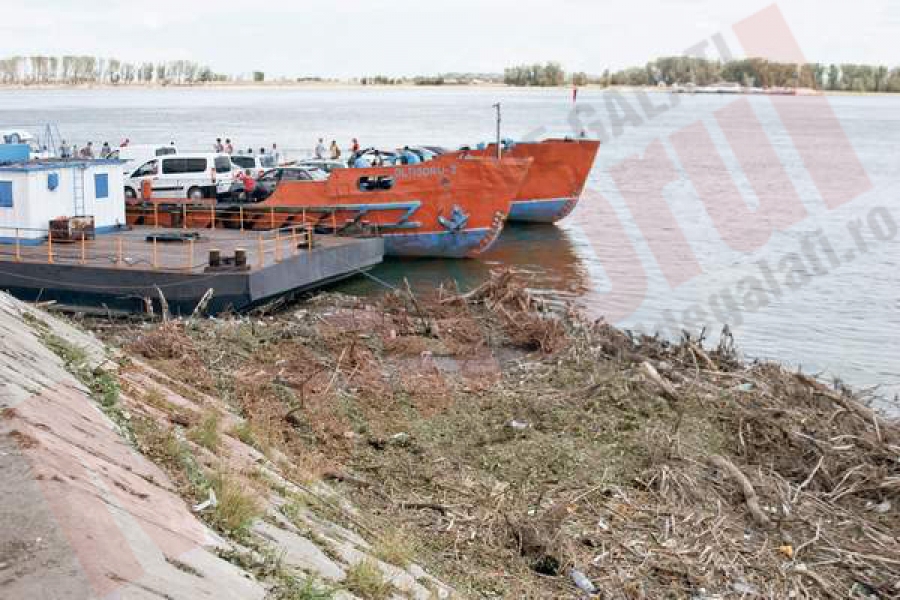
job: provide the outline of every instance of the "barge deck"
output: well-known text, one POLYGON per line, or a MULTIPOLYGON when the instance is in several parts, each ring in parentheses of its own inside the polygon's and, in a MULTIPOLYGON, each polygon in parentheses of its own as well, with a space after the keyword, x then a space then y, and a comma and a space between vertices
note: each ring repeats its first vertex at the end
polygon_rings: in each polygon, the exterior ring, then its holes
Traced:
POLYGON ((65 243, 48 239, 39 244, 0 243, 0 288, 26 301, 54 301, 70 307, 135 312, 159 311, 164 301, 173 314, 190 314, 207 295, 205 313, 213 314, 228 310, 242 311, 283 296, 311 290, 360 273, 380 263, 384 254, 383 240, 379 238, 352 238, 316 235, 298 228, 263 233, 217 229, 138 228, 65 243))

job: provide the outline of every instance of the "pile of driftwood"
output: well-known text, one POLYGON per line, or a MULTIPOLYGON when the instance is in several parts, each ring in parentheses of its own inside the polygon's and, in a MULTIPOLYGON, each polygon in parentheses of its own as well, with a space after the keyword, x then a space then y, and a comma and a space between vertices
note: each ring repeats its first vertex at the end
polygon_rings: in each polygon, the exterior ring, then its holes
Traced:
POLYGON ((206 357, 184 374, 188 384, 204 368, 225 378, 246 371, 265 384, 254 391, 247 415, 288 412, 295 422, 282 421, 273 437, 287 441, 286 452, 326 455, 340 485, 347 485, 373 525, 421 532, 423 549, 462 592, 491 597, 577 597, 589 593, 608 598, 900 598, 900 428, 897 421, 874 412, 860 394, 775 364, 742 361, 726 331, 717 347, 688 336, 676 342, 634 336, 602 322, 588 322, 571 311, 550 310, 513 275, 504 271, 466 295, 440 290, 434 298, 417 298, 407 290, 373 301, 320 298, 296 313, 236 329, 225 320, 196 322, 189 328, 169 322, 132 340, 132 349, 149 358, 206 357), (512 350, 515 360, 495 361, 500 370, 479 387, 461 371, 443 371, 433 365, 438 354, 456 366, 475 356, 507 355, 512 350), (232 329, 252 338, 238 354, 222 346, 237 338, 232 329), (296 404, 284 405, 284 390, 290 390, 296 404), (297 422, 316 434, 304 436, 297 422))
MULTIPOLYGON (((641 459, 611 482, 573 490, 573 482, 559 482, 540 491, 541 495, 488 504, 472 495, 440 493, 448 505, 468 507, 434 513, 436 531, 448 526, 463 530, 471 523, 470 540, 484 540, 483 560, 497 559, 510 547, 546 583, 548 575, 557 577, 553 595, 575 587, 614 598, 703 597, 900 598, 900 426, 867 406, 867 400, 842 385, 829 386, 805 374, 770 363, 742 362, 726 329, 717 348, 705 349, 702 340, 687 336, 675 344, 656 338, 633 336, 601 322, 589 323, 574 314, 553 313, 529 295, 525 286, 506 271, 471 292, 437 299, 440 307, 466 307, 500 326, 514 346, 552 355, 507 373, 501 390, 487 400, 493 410, 504 396, 512 416, 592 409, 581 418, 614 421, 627 417, 631 438, 642 438, 641 459), (631 421, 634 409, 646 415, 639 423, 631 421), (614 402, 608 397, 612 390, 625 390, 614 402), (661 400, 666 408, 643 410, 661 400), (496 534, 505 525, 508 537, 496 534)), ((404 493, 432 499, 433 491, 415 485, 404 493)), ((498 436, 499 443, 514 446, 522 435, 498 436)), ((541 434, 566 435, 541 423, 541 434)), ((553 436, 547 436, 547 454, 555 452, 553 436)), ((466 483, 441 481, 441 489, 466 483)), ((610 465, 591 465, 599 475, 610 465)), ((421 310, 428 311, 427 301, 417 300, 421 310)), ((532 424, 512 422, 514 427, 531 428, 532 424)), ((534 593, 524 585, 518 593, 534 593)))

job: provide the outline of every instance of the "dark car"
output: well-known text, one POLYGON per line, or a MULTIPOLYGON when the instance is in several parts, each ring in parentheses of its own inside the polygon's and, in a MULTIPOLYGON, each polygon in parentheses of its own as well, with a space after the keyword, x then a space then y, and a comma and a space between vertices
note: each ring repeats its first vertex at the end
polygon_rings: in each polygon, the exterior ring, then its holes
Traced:
POLYGON ((327 173, 316 168, 297 166, 287 166, 268 170, 263 175, 258 178, 252 196, 253 200, 263 200, 271 195, 274 191, 279 183, 283 181, 322 181, 327 179, 327 173))

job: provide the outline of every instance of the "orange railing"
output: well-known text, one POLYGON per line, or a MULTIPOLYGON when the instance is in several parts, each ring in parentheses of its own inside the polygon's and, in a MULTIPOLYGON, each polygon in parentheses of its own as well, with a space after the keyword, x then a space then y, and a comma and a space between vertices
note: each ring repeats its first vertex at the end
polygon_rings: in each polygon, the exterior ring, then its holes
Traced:
POLYGON ((221 228, 242 231, 247 230, 287 228, 286 222, 293 226, 304 226, 309 223, 331 225, 334 231, 337 227, 335 211, 325 206, 315 212, 304 208, 270 207, 251 205, 226 208, 218 207, 215 203, 201 201, 191 204, 184 202, 174 203, 170 200, 146 200, 138 204, 127 204, 126 209, 128 222, 146 227, 190 228, 221 228))
POLYGON ((75 264, 84 266, 163 271, 192 271, 210 268, 210 255, 224 257, 230 264, 238 254, 243 254, 249 267, 262 267, 313 250, 314 238, 312 225, 297 225, 259 232, 221 230, 207 231, 192 228, 191 235, 178 236, 187 232, 183 229, 140 227, 92 236, 84 233, 75 234, 75 239, 61 240, 50 234, 50 230, 19 227, 0 227, 0 261, 52 264, 75 264))

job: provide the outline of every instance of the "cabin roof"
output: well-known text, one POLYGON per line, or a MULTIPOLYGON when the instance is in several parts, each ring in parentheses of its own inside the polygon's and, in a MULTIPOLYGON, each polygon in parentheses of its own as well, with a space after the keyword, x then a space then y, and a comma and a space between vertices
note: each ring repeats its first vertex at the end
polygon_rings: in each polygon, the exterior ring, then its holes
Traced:
POLYGON ((127 161, 116 159, 96 159, 92 160, 70 159, 38 159, 25 162, 21 162, 6 164, 0 164, 0 172, 5 173, 24 173, 36 171, 42 171, 66 169, 71 168, 87 168, 97 166, 120 165, 127 161))

